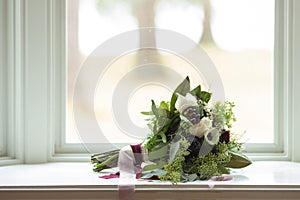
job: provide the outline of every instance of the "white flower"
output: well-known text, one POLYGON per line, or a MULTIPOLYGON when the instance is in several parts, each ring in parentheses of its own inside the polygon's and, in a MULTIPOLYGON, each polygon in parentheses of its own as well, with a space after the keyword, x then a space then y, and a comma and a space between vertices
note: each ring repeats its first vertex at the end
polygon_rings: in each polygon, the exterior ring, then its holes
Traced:
POLYGON ((219 130, 217 128, 213 128, 204 135, 205 136, 205 140, 211 145, 215 145, 217 144, 219 140, 220 134, 219 130))
POLYGON ((208 119, 210 118, 205 117, 201 119, 199 123, 195 125, 190 128, 190 132, 191 134, 200 138, 202 137, 210 131, 212 126, 212 120, 208 119))
POLYGON ((189 93, 187 93, 186 96, 183 96, 179 94, 177 94, 178 96, 177 100, 175 104, 176 109, 181 113, 187 109, 188 107, 197 106, 198 104, 197 105, 197 100, 195 96, 194 96, 189 93))

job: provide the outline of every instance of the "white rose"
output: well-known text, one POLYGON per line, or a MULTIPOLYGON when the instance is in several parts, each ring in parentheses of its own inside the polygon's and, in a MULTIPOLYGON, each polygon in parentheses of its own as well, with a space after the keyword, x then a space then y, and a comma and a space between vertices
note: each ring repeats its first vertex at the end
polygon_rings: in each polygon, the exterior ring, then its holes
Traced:
POLYGON ((211 145, 216 145, 219 141, 220 133, 218 129, 216 128, 211 129, 210 131, 206 132, 204 136, 206 141, 211 145))
POLYGON ((191 134, 200 138, 202 137, 210 131, 212 126, 212 120, 208 119, 210 118, 205 117, 201 119, 199 123, 195 125, 190 128, 190 132, 191 134))
POLYGON ((179 94, 177 94, 178 96, 177 100, 175 104, 176 109, 181 113, 187 109, 189 107, 193 106, 197 106, 198 104, 197 105, 197 100, 195 96, 194 96, 189 93, 187 93, 186 96, 183 96, 179 94))

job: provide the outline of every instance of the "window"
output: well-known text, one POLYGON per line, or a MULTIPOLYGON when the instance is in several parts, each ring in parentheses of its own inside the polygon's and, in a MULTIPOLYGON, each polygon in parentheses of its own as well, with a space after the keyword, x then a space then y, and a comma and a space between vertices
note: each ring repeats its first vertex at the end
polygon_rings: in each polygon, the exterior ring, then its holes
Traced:
MULTIPOLYGON (((77 1, 67 1, 68 78, 67 91, 67 129, 64 139, 66 144, 73 144, 85 142, 80 133, 78 134, 73 117, 72 102, 74 87, 77 77, 84 62, 98 46, 112 37, 124 32, 143 27, 154 27, 171 30, 184 35, 200 45, 208 54, 215 65, 221 77, 225 89, 226 99, 235 102, 236 106, 235 112, 238 120, 235 126, 237 133, 246 132, 243 137, 247 142, 264 145, 276 143, 277 139, 274 120, 274 102, 276 93, 274 86, 274 55, 275 15, 275 0, 262 1, 256 0, 237 0, 171 1, 160 0, 142 1, 115 1, 97 0, 89 1, 79 0, 77 1)), ((107 68, 100 81, 102 87, 95 91, 94 105, 98 124, 107 140, 112 143, 122 143, 140 142, 141 140, 127 135, 120 127, 116 126, 116 119, 111 112, 113 91, 123 76, 139 67, 130 64, 142 52, 136 51, 120 58, 107 68)), ((158 100, 167 99, 170 95, 170 91, 157 85, 142 87, 135 91, 129 100, 128 115, 134 126, 146 126, 146 122, 141 121, 143 117, 138 113, 142 110, 149 110, 151 97, 158 100), (153 97, 154 89, 159 95, 153 97)), ((176 55, 158 50, 147 54, 157 53, 157 62, 169 67, 182 74, 182 78, 187 75, 191 76, 194 82, 200 81, 205 83, 208 90, 212 82, 206 82, 196 75, 191 66, 185 65, 176 55)), ((82 117, 89 108, 83 101, 80 106, 82 110, 82 117)), ((81 84, 83 97, 86 89, 84 84, 81 84)), ((153 76, 154 83, 157 78, 153 76)), ((168 74, 164 77, 168 79, 168 74)))
MULTIPOLYGON (((1 97, 0 112, 1 123, 0 132, 0 144, 2 148, 2 155, 8 156, 15 161, 0 162, 0 164, 23 162, 28 163, 54 161, 76 160, 89 160, 88 156, 74 154, 80 152, 86 152, 83 146, 79 143, 78 139, 66 131, 67 102, 68 98, 67 93, 70 89, 65 84, 67 74, 78 73, 78 69, 67 72, 66 63, 70 65, 66 58, 70 58, 72 50, 79 51, 80 47, 68 48, 66 42, 69 46, 73 43, 65 41, 68 35, 66 28, 72 26, 67 23, 67 16, 73 21, 73 28, 76 30, 76 12, 66 14, 67 7, 73 6, 79 10, 81 1, 74 1, 69 5, 67 1, 56 0, 42 1, 38 0, 22 1, 13 1, 3 0, 0 7, 1 11, 0 26, 1 31, 0 42, 9 46, 0 45, 0 79, 0 93, 1 97), (7 15, 7 27, 4 22, 3 15, 7 15), (73 154, 65 157, 65 152, 73 154), (5 94, 8 98, 2 98, 5 94), (7 41, 3 37, 8 37, 7 41)), ((300 160, 299 155, 299 122, 299 84, 299 58, 298 54, 300 47, 299 40, 300 14, 294 11, 299 10, 300 4, 293 0, 282 1, 275 0, 275 25, 274 29, 275 37, 275 42, 273 50, 274 68, 266 68, 270 71, 268 84, 273 79, 271 87, 273 93, 269 94, 269 109, 274 103, 274 120, 272 136, 260 143, 252 143, 247 146, 248 152, 262 152, 264 156, 259 159, 300 160)), ((192 5, 184 1, 177 1, 170 5, 167 1, 157 0, 156 5, 157 10, 155 22, 163 28, 169 24, 162 11, 167 9, 171 6, 168 16, 175 12, 180 12, 183 3, 186 9, 190 9, 188 13, 198 13, 203 17, 202 7, 192 5)), ((125 1, 118 6, 106 7, 105 10, 114 9, 113 16, 108 17, 115 21, 107 23, 115 27, 117 13, 122 13, 124 20, 130 21, 131 28, 138 27, 138 23, 131 13, 128 5, 125 1)), ((144 91, 141 90, 131 97, 132 104, 137 104, 144 91)), ((132 118, 134 122, 139 123, 134 114, 148 106, 146 100, 139 109, 132 111, 132 118)), ((127 30, 121 25, 122 30, 111 29, 107 37, 127 30)), ((199 29, 197 33, 188 36, 200 40, 199 29)), ((206 46, 206 50, 212 58, 214 51, 206 46)), ((85 46, 83 52, 86 53, 95 47, 85 46)), ((160 52, 164 58, 171 56, 169 52, 160 52)), ((251 128, 257 124, 253 122, 243 130, 251 128)), ((169 89, 160 91, 168 96, 169 89)), ((82 60, 77 63, 72 59, 77 67, 81 65, 82 60)), ((74 80, 69 78, 69 84, 72 85, 74 80)), ((77 31, 72 31, 72 36, 76 36, 77 31)), ((120 58, 119 63, 128 63, 120 58)), ((158 91, 157 89, 152 87, 147 89, 158 91)), ((243 116, 237 116, 240 122, 243 116)), ((192 78, 196 83, 198 77, 192 78)), ((166 98, 159 95, 155 98, 166 98)), ((217 36, 213 36, 217 44, 217 36)), ((238 53, 232 49, 230 53, 238 53)), ((223 80, 225 87, 230 87, 225 85, 226 80, 223 80)), ((104 10, 103 16, 107 15, 104 10)), ((268 61, 272 62, 271 56, 268 61)), ((184 27, 183 31, 189 29, 184 27)), ((105 151, 106 147, 101 145, 105 151)), ((188 34, 186 31, 181 34, 188 34)), ((112 88, 115 85, 109 84, 112 88)), ((237 95, 232 95, 234 99, 237 95)), ((110 76, 105 79, 108 81, 110 76)), ((211 2, 219 2, 215 0, 211 2)))

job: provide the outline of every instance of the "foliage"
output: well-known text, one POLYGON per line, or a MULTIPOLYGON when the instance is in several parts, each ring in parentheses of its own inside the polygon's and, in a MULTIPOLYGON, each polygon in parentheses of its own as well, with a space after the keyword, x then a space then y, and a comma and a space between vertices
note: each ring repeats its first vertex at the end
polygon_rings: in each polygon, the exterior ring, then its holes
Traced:
POLYGON ((232 128, 232 122, 235 122, 236 120, 233 110, 235 104, 232 102, 225 101, 224 103, 218 102, 215 103, 213 109, 212 108, 212 113, 214 116, 214 120, 215 126, 219 126, 221 129, 232 128))
MULTIPOLYGON (((140 177, 148 177, 155 176, 162 180, 174 183, 198 180, 206 180, 212 177, 230 173, 229 168, 242 168, 251 164, 251 161, 241 153, 242 145, 237 140, 234 134, 229 131, 233 123, 236 119, 233 111, 234 103, 230 102, 210 102, 212 94, 206 91, 203 91, 200 85, 193 89, 190 88, 190 81, 188 76, 174 91, 169 102, 165 101, 157 104, 152 100, 151 111, 142 113, 150 117, 148 123, 151 133, 143 145, 148 153, 148 165, 143 166, 143 171, 140 177)), ((112 162, 112 157, 104 160, 100 157, 99 159, 93 159, 96 163, 97 169, 106 168, 107 164, 112 162)))
POLYGON ((151 160, 151 156, 149 157, 151 162, 160 163, 160 165, 154 165, 167 173, 158 177, 162 180, 168 180, 174 183, 198 179, 203 180, 229 173, 229 168, 241 168, 251 164, 251 161, 240 153, 241 145, 233 137, 230 139, 231 134, 229 128, 231 128, 233 123, 236 119, 233 111, 234 103, 230 101, 210 103, 211 93, 206 91, 202 91, 200 85, 193 89, 190 88, 190 81, 188 77, 174 90, 170 102, 162 102, 157 106, 152 100, 152 111, 146 114, 152 113, 152 117, 148 124, 151 129, 152 133, 148 138, 144 146, 151 153, 159 155, 151 160), (200 117, 200 121, 195 120, 196 115, 200 117), (217 137, 217 142, 214 143, 213 137, 217 137), (206 124, 200 123, 206 120, 206 124), (163 147, 164 151, 160 151, 163 147))

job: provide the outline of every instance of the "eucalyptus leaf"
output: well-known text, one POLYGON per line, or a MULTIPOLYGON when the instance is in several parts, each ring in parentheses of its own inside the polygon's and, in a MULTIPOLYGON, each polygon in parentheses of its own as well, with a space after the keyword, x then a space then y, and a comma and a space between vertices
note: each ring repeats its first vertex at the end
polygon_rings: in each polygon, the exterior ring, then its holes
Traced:
POLYGON ((140 177, 143 178, 150 178, 154 176, 162 176, 166 174, 166 171, 159 169, 157 169, 155 170, 142 172, 140 177))
POLYGON ((188 177, 188 181, 191 182, 196 180, 198 176, 196 175, 198 174, 189 174, 188 177))
POLYGON ((247 166, 251 164, 252 163, 246 156, 239 153, 230 151, 231 156, 231 160, 230 161, 225 167, 234 168, 242 168, 247 166))
POLYGON ((152 107, 152 111, 155 116, 155 117, 159 117, 158 110, 155 104, 154 100, 151 100, 152 104, 151 109, 152 107))
POLYGON ((145 171, 149 171, 157 169, 160 169, 164 166, 162 165, 154 164, 150 164, 143 167, 144 172, 145 171))
POLYGON ((142 174, 141 172, 140 178, 149 178, 153 177, 153 174, 149 172, 143 172, 142 174))
POLYGON ((180 182, 184 183, 188 182, 188 176, 182 173, 181 172, 180 178, 180 182))
POLYGON ((158 111, 159 118, 158 116, 157 121, 158 125, 162 128, 160 129, 164 131, 163 132, 167 131, 162 129, 165 129, 164 126, 168 126, 169 123, 170 125, 170 119, 168 117, 168 113, 169 111, 165 109, 161 108, 159 108, 158 111))
POLYGON ((151 162, 153 160, 162 158, 166 156, 167 154, 168 149, 168 145, 164 145, 164 146, 158 149, 151 152, 149 152, 148 157, 148 158, 151 162))

